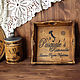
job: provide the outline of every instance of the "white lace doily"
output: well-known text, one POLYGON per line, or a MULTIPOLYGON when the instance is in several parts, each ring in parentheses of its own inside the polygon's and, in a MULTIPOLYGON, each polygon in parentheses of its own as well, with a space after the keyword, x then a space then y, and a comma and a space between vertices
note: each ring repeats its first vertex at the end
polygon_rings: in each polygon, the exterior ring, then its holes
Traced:
POLYGON ((47 8, 51 7, 51 2, 56 3, 54 2, 60 1, 62 0, 0 0, 0 23, 6 35, 6 37, 10 37, 14 35, 13 32, 14 34, 14 30, 17 26, 18 27, 23 24, 26 23, 26 22, 31 20, 33 16, 34 18, 35 14, 35 13, 39 12, 43 9, 49 9, 47 8))

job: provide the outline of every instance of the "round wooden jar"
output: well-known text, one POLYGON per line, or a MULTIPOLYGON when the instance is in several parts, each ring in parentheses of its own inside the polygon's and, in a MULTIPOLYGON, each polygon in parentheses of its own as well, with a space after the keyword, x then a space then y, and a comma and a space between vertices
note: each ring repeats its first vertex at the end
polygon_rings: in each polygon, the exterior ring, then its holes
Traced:
POLYGON ((22 38, 20 37, 11 37, 13 38, 8 38, 4 39, 5 47, 5 54, 7 62, 7 63, 14 64, 18 62, 22 59, 23 54, 22 45, 22 38))
POLYGON ((4 38, 6 37, 4 32, 2 28, 1 27, 0 25, 0 61, 4 59, 4 38))

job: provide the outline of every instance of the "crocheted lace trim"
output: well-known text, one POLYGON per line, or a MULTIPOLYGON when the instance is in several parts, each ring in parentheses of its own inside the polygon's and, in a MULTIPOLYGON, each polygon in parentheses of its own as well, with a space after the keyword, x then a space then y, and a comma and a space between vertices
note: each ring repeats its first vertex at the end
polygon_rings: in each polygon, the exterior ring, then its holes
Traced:
POLYGON ((14 35, 13 32, 14 34, 14 30, 15 28, 20 26, 28 21, 30 21, 35 15, 35 13, 42 11, 44 9, 49 9, 47 8, 51 7, 51 3, 53 2, 54 3, 58 1, 58 2, 62 0, 0 0, 0 23, 6 35, 6 37, 10 37, 14 35))

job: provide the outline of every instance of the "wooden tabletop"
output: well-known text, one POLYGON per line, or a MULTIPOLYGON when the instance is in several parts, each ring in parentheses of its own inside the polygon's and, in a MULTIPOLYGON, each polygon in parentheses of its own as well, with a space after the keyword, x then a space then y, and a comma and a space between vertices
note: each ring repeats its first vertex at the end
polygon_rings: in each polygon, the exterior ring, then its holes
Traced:
POLYGON ((29 59, 25 60, 17 64, 12 65, 14 64, 7 64, 6 61, 1 62, 0 65, 0 80, 80 80, 79 77, 80 79, 80 63, 73 65, 31 65, 29 59))

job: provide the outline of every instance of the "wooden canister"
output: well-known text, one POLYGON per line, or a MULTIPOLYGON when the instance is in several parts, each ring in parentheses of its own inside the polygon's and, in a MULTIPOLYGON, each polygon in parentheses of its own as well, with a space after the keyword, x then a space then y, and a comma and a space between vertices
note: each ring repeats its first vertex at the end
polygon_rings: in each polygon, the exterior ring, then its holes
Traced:
POLYGON ((4 59, 4 38, 6 37, 4 32, 2 28, 1 27, 0 25, 0 60, 4 59))
POLYGON ((22 43, 22 38, 20 37, 11 37, 13 38, 8 38, 4 39, 5 47, 5 54, 7 62, 8 63, 15 64, 15 63, 20 61, 21 60, 23 56, 22 43))

